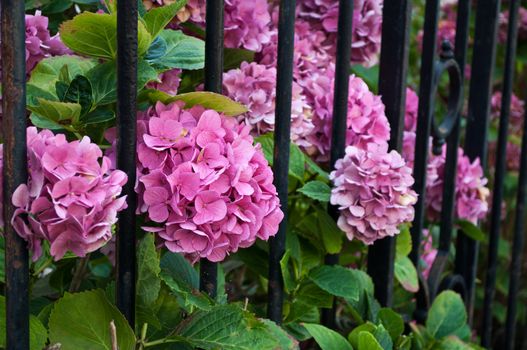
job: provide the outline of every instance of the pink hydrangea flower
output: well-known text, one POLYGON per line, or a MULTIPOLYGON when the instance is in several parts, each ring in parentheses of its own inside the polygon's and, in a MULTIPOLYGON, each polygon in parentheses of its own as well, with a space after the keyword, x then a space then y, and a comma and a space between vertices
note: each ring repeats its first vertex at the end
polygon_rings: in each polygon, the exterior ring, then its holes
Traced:
POLYGON ((147 85, 148 88, 156 89, 171 95, 177 95, 178 90, 181 80, 181 69, 172 69, 164 72, 159 75, 160 82, 152 82, 147 85))
MULTIPOLYGON (((509 12, 510 11, 506 10, 499 14, 499 23, 498 38, 499 42, 503 44, 506 43, 507 38, 507 34, 509 22, 509 12)), ((527 39, 527 9, 521 6, 520 5, 518 16, 518 37, 521 41, 527 39)))
POLYGON ((119 197, 122 187, 127 180, 126 174, 118 170, 109 171, 110 160, 103 156, 100 148, 86 137, 79 141, 68 142, 63 134, 54 135, 49 129, 37 133, 36 127, 27 128, 29 183, 18 187, 13 195, 12 202, 17 208, 11 221, 18 234, 27 241, 35 260, 42 254, 42 240, 50 241, 50 254, 57 260, 63 257, 68 250, 81 257, 98 249, 112 238, 112 226, 117 222, 117 213, 126 207, 125 197, 119 197))
POLYGON ((395 151, 388 152, 387 143, 380 145, 370 143, 365 150, 354 146, 347 146, 345 157, 337 161, 335 168, 330 177, 334 184, 331 196, 331 204, 338 206, 340 211, 338 225, 346 234, 350 240, 357 239, 367 244, 371 244, 376 240, 399 233, 399 225, 413 220, 414 216, 413 206, 417 199, 417 195, 411 188, 414 181, 411 174, 412 170, 405 163, 404 159, 395 151))
POLYGON ((406 99, 405 120, 405 124, 404 131, 416 132, 418 113, 418 106, 419 100, 417 94, 410 88, 406 88, 406 99))
MULTIPOLYGON (((525 105, 524 101, 519 98, 514 94, 512 94, 511 98, 509 120, 509 127, 512 133, 517 134, 521 132, 523 128, 523 121, 525 113, 525 105)), ((499 120, 501 112, 502 98, 502 94, 499 90, 492 95, 491 100, 491 119, 495 120, 499 120)))
MULTIPOLYGON (((437 31, 437 38, 438 52, 441 48, 442 41, 448 41, 451 45, 453 49, 455 43, 456 29, 456 23, 455 19, 443 19, 439 21, 437 31)), ((419 50, 422 51, 423 47, 423 39, 424 33, 422 29, 418 33, 416 38, 419 50)))
MULTIPOLYGON (((360 147, 365 149, 368 144, 373 143, 381 144, 388 142, 390 135, 390 127, 385 112, 385 108, 380 97, 373 94, 363 80, 352 75, 349 82, 347 135, 346 144, 360 147)), ((323 162, 328 160, 331 140, 334 80, 334 69, 332 65, 326 72, 314 72, 305 83, 304 89, 308 103, 313 109, 313 123, 315 127, 314 131, 307 139, 314 146, 305 150, 312 155, 319 161, 323 162)))
POLYGON ((424 265, 423 268, 422 273, 425 278, 428 278, 433 264, 437 255, 438 251, 433 245, 433 239, 431 234, 428 229, 424 229, 421 244, 422 253, 421 254, 421 261, 424 265))
POLYGON ((29 73, 36 65, 39 61, 46 57, 59 55, 63 55, 70 52, 62 43, 58 34, 52 37, 50 35, 48 28, 48 17, 42 16, 40 11, 36 11, 35 15, 26 15, 25 19, 26 33, 26 71, 29 73))
POLYGON ((279 223, 283 217, 274 185, 272 172, 259 146, 254 146, 249 127, 238 123, 236 119, 221 115, 214 111, 197 106, 187 110, 181 108, 181 103, 164 104, 158 103, 144 114, 138 122, 138 174, 139 212, 146 213, 149 221, 147 231, 156 232, 168 250, 185 254, 191 259, 206 258, 212 261, 221 261, 229 253, 253 244, 257 238, 265 240, 276 234, 279 223))
MULTIPOLYGON (((458 218, 475 222, 479 219, 484 219, 488 211, 488 197, 491 191, 486 187, 487 181, 478 158, 472 162, 464 153, 462 148, 458 149, 458 162, 456 176, 455 203, 456 204, 455 213, 458 218)), ((427 181, 426 198, 428 213, 429 218, 434 221, 439 219, 441 211, 444 176, 446 161, 446 148, 444 145, 442 155, 436 156, 432 156, 429 162, 432 169, 434 169, 437 175, 433 181, 427 181)))
MULTIPOLYGON (((261 135, 274 130, 275 118, 276 80, 276 68, 253 63, 242 62, 240 69, 233 69, 223 74, 223 85, 224 93, 232 99, 246 106, 250 111, 238 117, 238 121, 244 121, 246 125, 251 127, 253 134, 257 135, 261 135)), ((293 82, 293 89, 291 119, 292 119, 291 130, 291 140, 301 146, 309 146, 306 138, 313 130, 314 127, 310 119, 311 110, 306 101, 301 87, 297 84, 293 82)))
MULTIPOLYGON (((186 4, 177 12, 176 16, 177 22, 182 23, 190 21, 197 23, 201 23, 205 22, 206 0, 188 0, 186 4)), ((143 0, 143 4, 147 10, 151 9, 153 7, 175 4, 175 0, 143 0)))
MULTIPOLYGON (((360 63, 367 66, 371 66, 377 63, 380 49, 382 26, 382 0, 360 0, 354 2, 352 49, 351 57, 353 63, 360 63)), ((336 43, 336 35, 338 24, 338 1, 334 0, 301 0, 299 6, 299 16, 310 20, 315 28, 320 27, 329 34, 331 43, 336 43)))

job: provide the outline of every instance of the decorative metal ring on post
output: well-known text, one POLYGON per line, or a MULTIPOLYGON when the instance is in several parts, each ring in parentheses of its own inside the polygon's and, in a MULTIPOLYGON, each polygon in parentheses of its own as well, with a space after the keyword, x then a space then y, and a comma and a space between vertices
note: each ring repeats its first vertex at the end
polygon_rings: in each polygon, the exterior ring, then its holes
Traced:
POLYGON ((452 46, 449 41, 443 41, 441 48, 440 60, 436 62, 434 72, 433 93, 436 94, 439 87, 440 78, 444 72, 448 72, 449 82, 449 95, 447 105, 448 110, 447 114, 442 122, 438 124, 434 118, 432 118, 433 154, 438 155, 442 153, 442 148, 445 143, 446 138, 450 135, 456 124, 463 101, 462 84, 462 78, 460 68, 454 57, 452 46))

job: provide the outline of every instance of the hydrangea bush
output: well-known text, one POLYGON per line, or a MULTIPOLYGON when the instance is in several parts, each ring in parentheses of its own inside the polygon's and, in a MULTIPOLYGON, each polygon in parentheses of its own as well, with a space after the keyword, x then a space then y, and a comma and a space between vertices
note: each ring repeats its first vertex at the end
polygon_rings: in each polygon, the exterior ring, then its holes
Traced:
MULTIPOLYGON (((425 193, 420 198, 414 189, 415 144, 419 125, 418 69, 422 46, 422 32, 413 30, 402 145, 400 151, 390 149, 390 127, 381 95, 377 93, 383 0, 354 0, 345 155, 330 167, 338 7, 338 0, 297 0, 296 8, 291 117, 291 135, 285 254, 280 262, 285 294, 282 325, 265 320, 269 248, 266 242, 275 236, 285 214, 273 182, 273 142, 275 123, 278 31, 278 0, 225 0, 225 66, 221 95, 203 91, 206 0, 143 0, 139 3, 137 151, 136 211, 137 259, 136 324, 133 330, 113 304, 115 284, 116 225, 127 198, 120 193, 128 178, 116 165, 116 46, 103 35, 116 32, 116 1, 73 1, 49 0, 44 4, 27 0, 26 30, 28 183, 18 186, 11 200, 16 209, 13 217, 0 217, 0 221, 11 223, 20 237, 26 241, 31 255, 31 311, 32 349, 83 349, 89 344, 95 349, 314 349, 317 345, 322 349, 468 349, 475 338, 470 332, 462 299, 450 290, 437 296, 426 318, 414 321, 415 295, 430 276, 436 257, 446 253, 438 250, 446 164, 446 145, 439 154, 428 153, 425 193), (368 247, 388 237, 395 239, 394 282, 394 307, 382 308, 374 296, 374 285, 366 272, 368 247), (424 199, 425 220, 417 267, 408 258, 413 246, 411 231, 416 202, 424 199), (205 260, 218 263, 218 289, 215 298, 199 292, 199 265, 205 260), (323 310, 336 304, 337 324, 334 331, 319 324, 323 310), (325 265, 327 255, 340 255, 340 265, 325 265), (438 334, 433 325, 449 323, 449 330, 438 334)), ((483 234, 478 224, 486 225, 490 205, 492 177, 481 166, 482 160, 466 157, 461 146, 458 150, 453 237, 468 233, 473 239, 483 234)), ((517 176, 525 103, 516 95, 512 98, 507 163, 511 176, 517 176)), ((442 1, 437 40, 455 42, 456 2, 442 1)), ((494 167, 497 129, 503 103, 498 85, 493 93, 489 145, 489 168, 494 167)), ((502 43, 508 20, 506 5, 500 18, 500 36, 502 43)), ((525 38, 525 9, 520 10, 520 45, 525 38)), ((414 4, 416 29, 423 10, 422 4, 414 4)), ((503 212, 513 209, 508 194, 503 212)), ((3 166, 3 149, 0 143, 0 171, 3 166)), ((509 180, 507 192, 516 191, 509 180)), ((437 115, 443 111, 439 101, 437 115)))

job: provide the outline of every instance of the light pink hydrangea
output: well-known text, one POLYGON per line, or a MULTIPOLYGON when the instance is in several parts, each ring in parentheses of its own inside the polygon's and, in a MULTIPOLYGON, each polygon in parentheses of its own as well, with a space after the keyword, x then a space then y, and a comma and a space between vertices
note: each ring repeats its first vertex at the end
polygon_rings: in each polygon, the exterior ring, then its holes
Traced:
POLYGON ((347 146, 345 157, 337 161, 335 168, 330 177, 334 184, 331 196, 331 204, 338 206, 340 211, 338 225, 346 234, 350 240, 357 239, 367 244, 371 244, 378 239, 395 235, 400 232, 398 226, 403 223, 412 221, 414 217, 414 205, 417 199, 417 195, 411 188, 414 182, 411 174, 412 170, 406 165, 404 159, 395 151, 388 152, 387 144, 378 145, 370 143, 365 150, 354 146, 347 146))
MULTIPOLYGON (((176 19, 178 23, 183 23, 189 21, 197 23, 201 23, 205 22, 206 0, 188 0, 186 4, 178 11, 176 15, 176 19)), ((143 3, 146 9, 148 10, 154 7, 166 5, 170 5, 176 2, 176 0, 143 0, 143 3)))
MULTIPOLYGON (((510 11, 506 10, 499 14, 499 22, 498 39, 500 43, 504 44, 507 40, 507 36, 509 21, 509 12, 510 11)), ((527 40, 527 9, 521 6, 520 5, 518 16, 518 39, 523 40, 527 40)))
MULTIPOLYGON (((472 162, 464 153, 462 148, 458 148, 458 162, 456 174, 455 205, 455 214, 457 218, 463 219, 474 222, 485 217, 488 212, 488 197, 491 191, 486 187, 487 181, 478 158, 472 162)), ((426 200, 429 218, 433 221, 438 220, 440 216, 442 204, 444 176, 446 163, 446 146, 444 146, 442 155, 436 156, 431 156, 429 162, 431 168, 435 170, 437 175, 433 181, 427 181, 426 200)))
POLYGON ((138 210, 148 214, 148 231, 155 232, 170 251, 183 253, 193 260, 200 257, 219 262, 229 253, 253 244, 257 238, 265 240, 276 233, 283 216, 273 182, 273 174, 259 146, 254 146, 249 127, 238 123, 236 119, 221 115, 214 111, 195 106, 189 110, 183 110, 180 103, 165 105, 158 103, 150 109, 138 123, 138 189, 140 204, 138 210))
POLYGON ((414 132, 416 131, 418 115, 418 106, 419 100, 417 94, 411 88, 407 88, 406 91, 405 125, 404 130, 407 131, 414 132))
MULTIPOLYGON (((224 94, 234 100, 246 106, 250 111, 238 117, 238 121, 244 121, 246 125, 251 127, 253 134, 257 135, 261 135, 274 130, 275 118, 276 80, 276 68, 254 63, 242 62, 240 69, 233 69, 223 74, 223 84, 224 94)), ((292 119, 291 130, 291 137, 294 142, 301 146, 308 146, 306 139, 307 135, 311 134, 314 127, 310 119, 311 111, 302 93, 302 89, 298 84, 293 83, 293 88, 291 119, 292 119)))
POLYGON ((159 75, 160 82, 152 82, 148 84, 148 88, 156 89, 171 95, 177 95, 178 90, 181 80, 181 69, 172 69, 164 72, 159 75))
MULTIPOLYGON (((523 127, 523 123, 525 112, 525 105, 524 101, 519 98, 513 93, 511 96, 510 110, 509 119, 509 127, 511 130, 511 132, 516 134, 520 132, 523 127)), ((502 94, 499 90, 492 95, 491 100, 491 119, 495 120, 499 120, 501 112, 502 98, 502 94)))
POLYGON ((80 257, 98 249, 112 238, 112 226, 117 222, 117 213, 126 207, 125 197, 119 197, 123 185, 127 180, 126 174, 118 170, 109 171, 110 160, 102 155, 100 148, 86 137, 79 141, 68 142, 63 134, 54 135, 50 130, 38 132, 36 128, 30 127, 27 131, 29 180, 28 185, 22 185, 17 188, 11 200, 17 209, 11 221, 18 234, 28 242, 29 249, 33 252, 33 258, 37 259, 42 254, 42 240, 50 241, 50 254, 57 260, 63 257, 69 250, 80 257))
POLYGON ((421 254, 421 261, 423 265, 422 273, 425 278, 428 278, 433 264, 437 255, 438 251, 433 245, 433 239, 431 234, 428 229, 424 229, 421 244, 422 253, 421 254))
MULTIPOLYGON (((379 144, 386 143, 390 136, 390 128, 380 96, 374 95, 363 80, 351 75, 349 82, 348 107, 348 114, 346 144, 360 147, 365 149, 368 144, 373 143, 379 144)), ((326 72, 314 72, 305 82, 304 89, 308 103, 313 109, 313 122, 315 129, 307 140, 314 146, 305 150, 319 161, 323 162, 328 160, 331 140, 333 101, 334 79, 334 69, 332 65, 326 72)))
MULTIPOLYGON (((367 66, 371 66, 377 63, 380 50, 381 37, 382 31, 382 0, 359 0, 354 2, 353 26, 352 39, 352 48, 351 57, 353 63, 360 63, 367 66)), ((302 0, 299 4, 299 16, 306 19, 309 19, 315 29, 322 28, 329 35, 331 43, 336 43, 336 35, 338 28, 338 13, 339 9, 337 0, 302 0)))
POLYGON ((70 52, 61 41, 58 35, 51 37, 48 28, 48 17, 42 16, 40 11, 36 11, 35 15, 26 15, 25 19, 26 35, 26 72, 29 74, 39 61, 46 57, 59 55, 63 55, 70 52))

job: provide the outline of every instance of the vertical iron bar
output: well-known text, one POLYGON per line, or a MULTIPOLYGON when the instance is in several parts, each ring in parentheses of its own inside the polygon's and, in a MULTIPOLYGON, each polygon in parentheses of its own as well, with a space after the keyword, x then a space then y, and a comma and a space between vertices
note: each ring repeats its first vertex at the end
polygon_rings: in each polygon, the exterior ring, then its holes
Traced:
POLYGON ((284 216, 276 236, 270 239, 269 245, 269 271, 268 294, 268 318, 281 324, 283 303, 283 281, 280 264, 281 259, 285 251, 285 247, 288 213, 288 166, 289 162, 292 86, 293 67, 295 10, 296 0, 281 0, 279 9, 278 40, 277 75, 276 98, 274 148, 273 165, 274 179, 284 216))
MULTIPOLYGON (((492 82, 496 52, 496 38, 500 5, 500 0, 488 0, 477 7, 472 66, 472 75, 470 86, 465 144, 465 154, 472 160, 479 158, 483 169, 486 169, 487 159, 487 140, 492 82)), ((465 300, 469 317, 469 323, 472 322, 474 300, 475 284, 479 243, 471 239, 467 235, 459 234, 457 240, 455 271, 465 279, 467 296, 465 300)))
POLYGON ((485 284, 485 295, 483 309, 483 319, 481 333, 481 345, 487 348, 491 346, 492 323, 492 305, 495 293, 496 273, 498 254, 498 247, 500 232, 503 192, 504 190, 503 185, 506 172, 506 161, 507 157, 506 152, 510 110, 516 51, 518 30, 517 25, 518 14, 520 2, 519 0, 511 0, 509 10, 509 23, 508 28, 504 77, 502 91, 501 111, 499 125, 499 132, 497 144, 494 185, 493 188, 492 207, 490 223, 489 252, 485 284))
POLYGON ((3 207, 5 247, 5 281, 6 311, 6 350, 29 350, 29 264, 26 243, 15 231, 9 222, 15 210, 11 202, 12 194, 20 184, 26 183, 27 177, 26 122, 26 98, 25 84, 26 76, 25 53, 25 26, 24 1, 2 0, 1 5, 1 50, 2 54, 3 132, 4 143, 3 150, 3 198, 4 202, 3 207))
POLYGON ((524 242, 524 235, 526 227, 527 209, 526 203, 527 197, 527 122, 524 116, 524 128, 523 132, 520 169, 516 207, 514 232, 512 248, 512 256, 510 268, 510 276, 506 322, 506 343, 505 350, 512 350, 514 347, 516 328, 517 299, 519 288, 520 278, 522 266, 522 258, 524 242))
MULTIPOLYGON (((390 124, 391 131, 389 149, 401 150, 404 125, 406 90, 406 80, 408 64, 409 46, 409 34, 411 7, 411 2, 407 0, 384 1, 383 14, 382 43, 380 60, 379 93, 386 108, 386 114, 390 124)), ((383 306, 391 306, 392 300, 394 275, 395 237, 386 237, 368 248, 368 272, 372 279, 375 286, 375 296, 383 306)))
MULTIPOLYGON (((222 94, 222 80, 224 60, 224 0, 207 0, 206 5, 206 31, 205 54, 205 90, 222 94)), ((215 298, 217 293, 217 263, 211 262, 206 258, 200 260, 200 290, 208 294, 210 297, 215 298)))
MULTIPOLYGON (((333 108, 331 150, 330 157, 330 166, 333 170, 337 160, 343 157, 345 153, 348 106, 349 82, 351 52, 352 32, 352 26, 354 7, 354 0, 340 0, 339 5, 338 26, 336 60, 335 71, 334 93, 333 108)), ((335 307, 328 309, 322 309, 321 322, 328 327, 334 328, 335 314, 335 307)), ((333 254, 325 256, 325 263, 328 265, 337 265, 339 259, 338 254, 333 254)), ((339 214, 338 207, 329 205, 329 213, 334 219, 338 219, 339 214)))
POLYGON ((119 169, 125 172, 128 177, 128 181, 123 187, 123 194, 127 196, 128 207, 119 213, 118 222, 116 259, 117 263, 116 305, 126 318, 133 329, 135 322, 136 257, 135 213, 137 204, 137 199, 134 188, 136 180, 136 123, 137 67, 138 9, 136 0, 118 0, 117 5, 117 129, 118 134, 117 141, 117 165, 119 169))
POLYGON ((433 100, 434 70, 436 51, 437 53, 437 28, 439 9, 439 0, 430 0, 426 2, 424 27, 423 46, 420 75, 419 100, 415 152, 414 168, 413 173, 415 181, 413 188, 418 193, 418 199, 415 205, 415 217, 411 228, 412 242, 412 250, 410 254, 410 258, 416 267, 418 265, 422 231, 424 226, 425 210, 426 177, 429 147, 429 140, 431 129, 431 124, 433 100))

